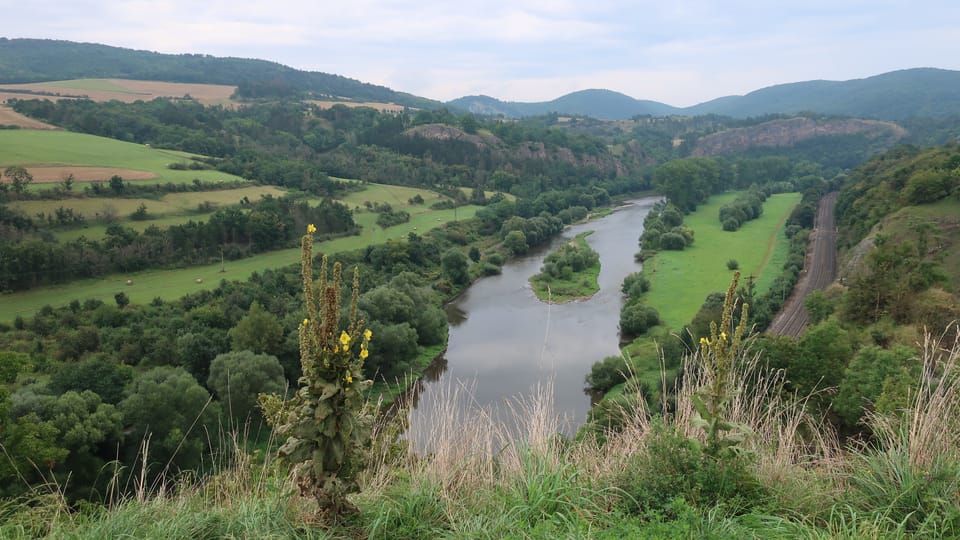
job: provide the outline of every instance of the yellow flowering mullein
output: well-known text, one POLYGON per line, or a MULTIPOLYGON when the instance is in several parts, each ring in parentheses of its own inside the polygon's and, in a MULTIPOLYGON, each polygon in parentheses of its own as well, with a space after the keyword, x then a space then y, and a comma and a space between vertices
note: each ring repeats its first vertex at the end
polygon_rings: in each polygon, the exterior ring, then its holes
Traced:
POLYGON ((711 452, 717 453, 725 443, 729 445, 730 441, 721 441, 720 434, 735 427, 725 420, 727 405, 732 397, 729 389, 734 360, 740 355, 743 336, 746 332, 749 306, 743 303, 739 321, 736 328, 732 328, 733 313, 736 303, 735 295, 740 273, 736 271, 725 296, 719 328, 715 320, 710 323, 710 337, 700 337, 699 357, 707 377, 707 385, 692 396, 693 403, 700 417, 701 425, 707 433, 707 449, 711 452), (728 328, 732 330, 732 338, 727 332, 728 328))
POLYGON ((301 257, 304 300, 307 316, 299 326, 302 375, 299 381, 300 387, 291 402, 289 413, 277 430, 286 440, 279 450, 279 455, 291 464, 291 469, 302 494, 314 497, 323 511, 338 513, 352 507, 345 495, 359 490, 356 477, 364 467, 362 448, 369 442, 373 418, 364 407, 366 399, 364 392, 373 382, 362 378, 362 367, 371 333, 363 328, 363 321, 358 319, 359 285, 358 269, 354 271, 353 290, 348 329, 339 329, 340 312, 341 266, 334 263, 332 280, 328 280, 327 257, 323 257, 319 280, 314 281, 312 248, 316 227, 311 223, 301 241, 301 257), (351 345, 362 339, 360 352, 351 351, 351 345))

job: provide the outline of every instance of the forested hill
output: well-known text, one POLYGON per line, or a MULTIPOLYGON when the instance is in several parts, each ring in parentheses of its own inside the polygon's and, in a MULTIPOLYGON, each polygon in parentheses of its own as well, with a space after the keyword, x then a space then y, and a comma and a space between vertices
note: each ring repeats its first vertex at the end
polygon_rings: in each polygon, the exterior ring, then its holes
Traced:
POLYGON ((686 108, 679 108, 653 101, 635 99, 623 94, 606 90, 588 90, 569 94, 548 102, 524 103, 500 101, 486 96, 470 96, 451 101, 450 105, 478 114, 502 115, 508 117, 532 116, 553 112, 613 120, 621 120, 639 116, 687 115, 692 116, 714 114, 742 118, 776 114, 793 114, 805 112, 894 121, 915 117, 940 118, 960 114, 960 72, 928 68, 920 68, 892 72, 863 79, 843 81, 810 81, 778 85, 754 91, 743 96, 727 96, 686 108))
POLYGON ((579 115, 608 120, 626 119, 636 116, 664 116, 681 113, 682 109, 654 101, 638 100, 624 94, 608 90, 593 89, 574 92, 546 102, 506 102, 487 96, 467 96, 448 102, 448 105, 477 114, 509 117, 513 118, 542 115, 554 112, 575 115, 579 115))
POLYGON ((309 96, 332 96, 363 101, 392 102, 401 105, 422 108, 434 108, 440 106, 437 102, 338 75, 298 70, 278 63, 263 60, 217 57, 199 54, 165 54, 94 44, 55 40, 0 38, 0 84, 11 84, 82 78, 118 78, 175 82, 237 85, 240 98, 309 96))
POLYGON ((686 114, 718 114, 739 117, 757 116, 769 113, 791 114, 803 111, 886 120, 900 120, 913 117, 943 117, 960 113, 960 72, 929 68, 918 68, 891 72, 862 79, 843 81, 812 81, 778 85, 758 90, 745 95, 722 98, 684 109, 686 114))

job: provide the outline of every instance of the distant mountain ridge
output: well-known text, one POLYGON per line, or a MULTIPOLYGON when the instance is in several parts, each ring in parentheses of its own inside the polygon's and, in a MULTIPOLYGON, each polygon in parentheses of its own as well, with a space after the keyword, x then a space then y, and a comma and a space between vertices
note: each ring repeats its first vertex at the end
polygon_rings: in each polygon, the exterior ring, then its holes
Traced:
POLYGON ((621 120, 640 115, 696 115, 715 114, 742 118, 776 114, 791 114, 806 112, 894 121, 912 117, 943 117, 960 113, 960 72, 933 68, 917 68, 886 73, 871 77, 846 81, 809 81, 771 86, 740 96, 726 96, 686 108, 675 107, 654 101, 635 99, 621 93, 605 90, 586 90, 565 95, 552 101, 532 103, 504 102, 485 96, 469 96, 450 101, 450 105, 479 114, 501 114, 507 117, 533 116, 553 112, 563 114, 580 115, 609 120, 621 120))
POLYGON ((914 68, 846 81, 808 81, 771 86, 740 96, 726 96, 689 107, 681 108, 650 100, 640 100, 612 90, 592 89, 570 93, 550 101, 530 103, 503 101, 487 96, 466 96, 445 103, 332 74, 303 71, 265 60, 217 57, 198 54, 164 54, 96 44, 42 39, 9 39, 0 37, 0 84, 26 83, 81 78, 116 78, 237 85, 239 96, 248 98, 306 96, 392 103, 412 108, 433 109, 444 107, 485 115, 514 118, 552 113, 587 116, 607 120, 622 120, 637 116, 696 115, 715 114, 742 118, 805 112, 893 121, 914 117, 940 118, 960 114, 960 71, 931 68, 914 68))

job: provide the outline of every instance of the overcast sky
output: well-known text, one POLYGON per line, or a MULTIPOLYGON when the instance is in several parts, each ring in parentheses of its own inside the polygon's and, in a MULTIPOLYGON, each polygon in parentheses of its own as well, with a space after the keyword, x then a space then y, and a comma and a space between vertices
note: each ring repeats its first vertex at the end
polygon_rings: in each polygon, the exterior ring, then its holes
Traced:
POLYGON ((960 68, 960 0, 736 0, 730 1, 648 0, 354 0, 348 1, 316 0, 0 0, 0 35, 91 42, 168 53, 198 53, 267 59, 302 69, 334 73, 441 101, 479 93, 510 101, 547 101, 576 90, 604 88, 677 106, 687 106, 726 95, 741 94, 770 85, 816 79, 847 80, 910 67, 960 68))

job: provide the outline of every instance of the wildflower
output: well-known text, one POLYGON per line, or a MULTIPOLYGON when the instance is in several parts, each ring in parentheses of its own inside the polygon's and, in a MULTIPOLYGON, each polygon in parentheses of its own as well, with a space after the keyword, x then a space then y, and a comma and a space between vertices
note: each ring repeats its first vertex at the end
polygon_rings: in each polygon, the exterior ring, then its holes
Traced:
POLYGON ((703 346, 709 346, 710 343, 708 338, 704 337, 701 337, 699 341, 700 345, 703 346))
POLYGON ((307 226, 307 230, 308 234, 312 234, 316 232, 317 229, 316 228, 314 224, 310 224, 307 226))
POLYGON ((721 340, 726 341, 727 339, 727 335, 724 330, 720 334, 720 336, 721 340))
POLYGON ((359 357, 364 360, 368 357, 369 353, 367 349, 365 349, 365 348, 361 350, 359 354, 359 357))
POLYGON ((341 344, 345 347, 349 346, 351 339, 349 335, 344 331, 342 331, 339 340, 341 344))
POLYGON ((353 381, 352 375, 348 372, 345 377, 345 379, 344 379, 346 383, 351 384, 353 381))
POLYGON ((309 319, 307 318, 305 318, 301 324, 305 326, 309 324, 309 319))
POLYGON ((365 340, 369 341, 372 337, 372 332, 370 329, 366 329, 363 335, 365 340))

